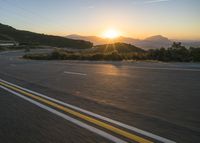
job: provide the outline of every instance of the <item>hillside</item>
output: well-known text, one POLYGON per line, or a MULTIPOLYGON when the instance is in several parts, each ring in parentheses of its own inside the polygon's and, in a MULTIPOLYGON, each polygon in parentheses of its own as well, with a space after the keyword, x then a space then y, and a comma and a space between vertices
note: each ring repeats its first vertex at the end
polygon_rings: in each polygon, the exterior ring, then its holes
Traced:
POLYGON ((93 51, 101 53, 107 53, 111 52, 116 51, 119 53, 138 53, 145 52, 144 50, 133 45, 124 43, 121 43, 117 42, 119 43, 110 44, 98 45, 94 47, 93 51))
POLYGON ((45 45, 58 47, 62 47, 79 48, 90 48, 94 45, 90 42, 82 40, 78 40, 70 39, 58 36, 48 35, 31 32, 22 30, 18 30, 14 28, 7 25, 1 24, 0 22, 0 33, 2 40, 5 40, 5 37, 11 37, 8 39, 12 39, 20 44, 33 45, 45 45))

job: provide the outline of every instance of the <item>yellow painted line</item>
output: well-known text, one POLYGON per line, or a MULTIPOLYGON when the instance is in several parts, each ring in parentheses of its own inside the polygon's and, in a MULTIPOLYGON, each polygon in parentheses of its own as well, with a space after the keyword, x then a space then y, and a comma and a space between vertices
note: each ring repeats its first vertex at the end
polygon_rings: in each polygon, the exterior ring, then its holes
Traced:
POLYGON ((25 91, 22 90, 15 87, 2 82, 0 82, 0 85, 4 86, 11 89, 19 92, 32 98, 42 102, 46 104, 50 105, 60 110, 65 111, 65 112, 80 118, 94 124, 104 128, 113 132, 120 135, 137 142, 142 143, 153 143, 153 142, 136 135, 130 133, 120 129, 108 124, 93 118, 80 113, 65 107, 55 103, 42 98, 34 95, 25 91))

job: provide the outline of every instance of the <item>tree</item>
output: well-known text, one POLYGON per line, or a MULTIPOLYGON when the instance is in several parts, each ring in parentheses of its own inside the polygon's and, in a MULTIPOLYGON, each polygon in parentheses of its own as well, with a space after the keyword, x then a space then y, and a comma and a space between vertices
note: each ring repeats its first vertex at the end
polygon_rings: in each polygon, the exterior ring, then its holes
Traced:
POLYGON ((190 47, 189 52, 190 50, 190 56, 192 61, 195 62, 200 62, 200 48, 196 48, 190 47))

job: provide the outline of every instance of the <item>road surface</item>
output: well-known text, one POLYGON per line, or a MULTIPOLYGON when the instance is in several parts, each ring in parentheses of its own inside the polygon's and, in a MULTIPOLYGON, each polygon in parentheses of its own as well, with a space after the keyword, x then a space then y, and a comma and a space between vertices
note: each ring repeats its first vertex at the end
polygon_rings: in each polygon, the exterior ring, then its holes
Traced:
POLYGON ((20 57, 24 54, 22 50, 17 52, 4 52, 0 53, 0 141, 6 143, 56 143, 64 143, 68 142, 81 143, 95 142, 99 143, 116 142, 169 142, 192 143, 200 142, 200 64, 186 63, 170 63, 120 62, 100 62, 78 61, 43 61, 25 60, 20 57))

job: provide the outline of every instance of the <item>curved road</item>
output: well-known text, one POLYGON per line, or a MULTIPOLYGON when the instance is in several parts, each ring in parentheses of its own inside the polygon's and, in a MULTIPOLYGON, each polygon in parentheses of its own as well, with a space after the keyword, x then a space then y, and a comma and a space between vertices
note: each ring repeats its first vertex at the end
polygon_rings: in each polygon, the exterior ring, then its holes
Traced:
POLYGON ((27 142, 32 143, 55 143, 78 142, 82 143, 89 142, 167 142, 194 143, 200 141, 200 82, 200 64, 186 63, 154 63, 136 62, 132 63, 126 62, 105 62, 73 61, 40 61, 26 60, 19 58, 24 54, 22 50, 14 52, 4 52, 0 53, 0 138, 1 142, 8 143, 14 142, 19 143, 27 142))

